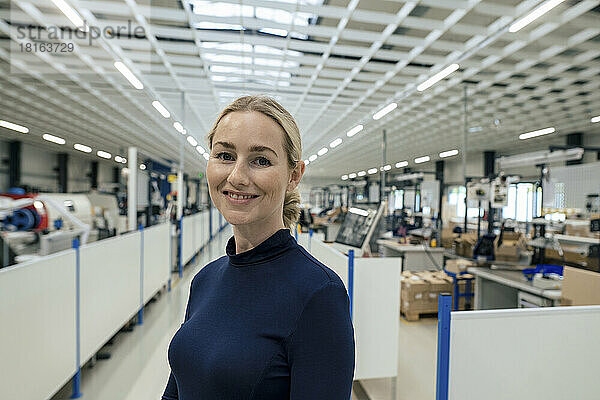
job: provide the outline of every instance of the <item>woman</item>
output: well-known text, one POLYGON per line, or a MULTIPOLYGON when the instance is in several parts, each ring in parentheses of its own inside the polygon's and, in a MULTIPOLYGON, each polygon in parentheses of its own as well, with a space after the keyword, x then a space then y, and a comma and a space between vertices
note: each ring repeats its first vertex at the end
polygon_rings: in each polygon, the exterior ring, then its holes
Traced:
POLYGON ((171 374, 162 400, 233 400, 237 399, 272 400, 349 400, 354 368, 354 335, 349 313, 349 301, 345 287, 337 275, 306 252, 292 237, 289 229, 299 217, 299 193, 296 188, 306 168, 301 158, 301 137, 294 118, 272 98, 248 96, 238 99, 223 110, 208 135, 210 154, 207 169, 210 198, 233 228, 234 236, 228 241, 225 256, 208 264, 193 278, 184 322, 172 340, 169 350, 171 374))

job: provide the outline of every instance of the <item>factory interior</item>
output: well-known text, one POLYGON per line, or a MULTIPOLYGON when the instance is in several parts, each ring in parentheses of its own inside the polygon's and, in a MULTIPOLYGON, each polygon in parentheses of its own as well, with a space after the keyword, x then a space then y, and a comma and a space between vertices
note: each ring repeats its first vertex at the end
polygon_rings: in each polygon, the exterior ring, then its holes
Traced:
POLYGON ((0 12, 0 399, 15 400, 161 400, 170 374, 168 346, 184 320, 192 279, 210 262, 226 255, 226 245, 234 230, 210 198, 206 174, 212 151, 206 137, 223 108, 243 95, 264 95, 275 99, 295 118, 300 131, 305 172, 300 183, 300 218, 289 230, 294 240, 340 277, 348 292, 355 343, 355 361, 351 400, 545 399, 599 399, 600 325, 600 0, 2 0, 0 12))

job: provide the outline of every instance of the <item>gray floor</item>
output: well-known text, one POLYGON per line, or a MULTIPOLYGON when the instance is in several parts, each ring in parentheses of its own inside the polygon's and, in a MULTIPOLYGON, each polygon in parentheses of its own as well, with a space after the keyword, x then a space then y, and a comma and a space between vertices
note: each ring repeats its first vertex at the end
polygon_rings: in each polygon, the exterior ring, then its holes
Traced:
MULTIPOLYGON (((104 348, 102 352, 110 352, 111 359, 98 361, 92 368, 87 367, 82 370, 81 391, 83 395, 82 400, 124 400, 159 399, 165 386, 169 371, 167 359, 167 351, 170 340, 181 324, 187 300, 190 282, 194 275, 208 262, 224 254, 225 243, 232 233, 230 227, 226 227, 207 247, 197 259, 195 265, 186 268, 182 280, 174 280, 171 292, 164 291, 155 302, 151 303, 145 310, 143 326, 135 326, 132 332, 121 333, 116 336, 113 344, 104 348)), ((436 320, 425 320, 418 322, 407 322, 400 318, 400 334, 399 375, 395 381, 396 396, 391 395, 394 385, 391 379, 375 379, 362 381, 353 393, 352 400, 362 400, 366 398, 373 400, 394 399, 409 400, 433 400, 435 395, 436 320)), ((71 393, 71 385, 67 384, 50 400, 67 400, 71 393)))

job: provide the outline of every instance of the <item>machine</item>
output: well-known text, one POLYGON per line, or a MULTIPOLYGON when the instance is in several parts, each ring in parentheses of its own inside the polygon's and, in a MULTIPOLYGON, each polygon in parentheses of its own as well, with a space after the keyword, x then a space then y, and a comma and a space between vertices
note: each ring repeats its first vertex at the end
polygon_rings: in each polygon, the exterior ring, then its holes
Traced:
POLYGON ((120 218, 116 195, 96 192, 85 194, 50 193, 46 194, 0 194, 0 232, 2 261, 0 267, 3 267, 70 248, 75 237, 79 237, 81 244, 113 236, 121 232, 118 227, 120 218))

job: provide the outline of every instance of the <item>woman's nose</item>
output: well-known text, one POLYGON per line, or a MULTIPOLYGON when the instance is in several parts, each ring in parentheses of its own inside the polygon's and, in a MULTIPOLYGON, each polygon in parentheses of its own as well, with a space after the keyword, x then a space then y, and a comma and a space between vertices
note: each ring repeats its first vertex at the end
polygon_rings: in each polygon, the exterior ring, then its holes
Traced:
POLYGON ((238 160, 234 165, 227 178, 227 181, 232 185, 236 187, 241 186, 245 186, 249 185, 249 181, 247 165, 244 161, 238 160))

